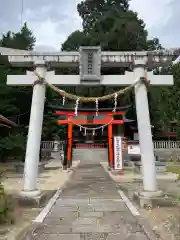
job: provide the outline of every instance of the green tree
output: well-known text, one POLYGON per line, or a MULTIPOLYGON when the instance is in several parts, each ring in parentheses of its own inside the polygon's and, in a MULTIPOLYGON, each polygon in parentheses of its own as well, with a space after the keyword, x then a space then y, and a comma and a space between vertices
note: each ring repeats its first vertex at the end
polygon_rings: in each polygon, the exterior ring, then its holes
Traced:
POLYGON ((157 71, 156 70, 156 74, 164 75, 167 74, 173 75, 174 79, 174 85, 172 86, 154 87, 150 87, 149 92, 150 99, 149 104, 150 102, 150 108, 152 124, 153 125, 155 126, 155 134, 156 136, 156 131, 158 128, 162 128, 166 131, 168 128, 170 122, 173 121, 177 122, 176 130, 177 134, 177 139, 180 139, 180 85, 180 63, 179 63, 172 65, 167 68, 163 68, 157 71))
POLYGON ((78 51, 80 46, 88 46, 90 42, 90 38, 83 33, 85 32, 82 32, 78 30, 69 35, 67 39, 62 45, 62 50, 70 51, 75 50, 73 51, 78 51))
POLYGON ((157 37, 151 40, 147 40, 147 36, 148 34, 145 28, 145 24, 142 19, 138 18, 137 13, 130 10, 129 7, 129 0, 94 0, 88 1, 86 0, 77 5, 77 8, 79 15, 82 19, 83 31, 76 31, 71 34, 67 39, 62 46, 62 50, 78 50, 79 46, 86 45, 94 46, 99 44, 103 50, 112 51, 122 51, 151 50, 158 49, 162 48, 157 37))
POLYGON ((16 33, 9 31, 5 34, 3 35, 1 40, 0 42, 0 46, 5 47, 17 49, 26 50, 32 50, 35 44, 36 39, 35 38, 32 32, 28 27, 26 22, 22 27, 20 31, 16 33))
MULTIPOLYGON (((94 0, 90 1, 81 1, 81 3, 77 5, 77 9, 79 14, 83 21, 83 24, 82 22, 84 32, 88 33, 92 31, 93 32, 94 32, 96 24, 101 20, 105 19, 108 16, 110 16, 109 12, 110 13, 117 13, 128 12, 129 10, 129 0, 97 0, 98 1, 94 0)), ((106 21, 106 26, 104 24, 104 27, 109 27, 106 21)))
POLYGON ((63 140, 64 136, 64 130, 63 126, 59 126, 57 122, 58 119, 55 113, 56 109, 55 109, 50 106, 56 106, 59 104, 61 104, 61 97, 55 92, 50 89, 47 89, 46 96, 45 106, 44 113, 44 120, 42 134, 42 140, 53 140, 58 138, 62 140, 63 140))
POLYGON ((167 103, 167 112, 169 113, 169 117, 170 121, 176 121, 177 123, 176 127, 177 139, 180 140, 180 63, 176 63, 178 64, 174 64, 169 70, 169 73, 174 75, 174 84, 171 89, 171 91, 168 91, 168 98, 169 96, 167 103))
MULTIPOLYGON (((14 150, 20 154, 24 148, 25 142, 25 137, 22 137, 27 134, 27 130, 26 126, 28 126, 29 122, 29 116, 32 94, 32 88, 28 87, 11 87, 6 85, 7 78, 7 74, 25 74, 26 69, 18 68, 14 68, 9 65, 0 65, 0 106, 1 114, 18 123, 19 125, 18 129, 16 128, 7 129, 1 128, 0 141, 0 146, 1 158, 3 154, 7 155, 7 154, 11 155, 14 150), (22 146, 20 148, 20 142, 22 142, 22 146)), ((20 32, 15 33, 10 31, 3 35, 0 41, 0 46, 4 47, 27 50, 32 50, 35 43, 35 38, 25 23, 20 32)))
POLYGON ((160 43, 158 38, 154 38, 152 39, 147 41, 147 49, 148 51, 159 50, 163 49, 162 45, 160 43))
MULTIPOLYGON (((69 35, 69 36, 62 46, 62 50, 70 51, 71 50, 78 50, 80 46, 87 45, 93 46, 96 45, 100 45, 102 50, 113 51, 129 51, 150 50, 161 49, 162 47, 160 43, 158 38, 148 40, 147 38, 148 34, 145 28, 145 24, 142 19, 138 18, 137 13, 130 10, 128 0, 96 0, 88 1, 86 0, 77 5, 77 8, 79 15, 82 19, 83 31, 76 31, 69 35)), ((117 88, 108 87, 99 87, 97 88, 89 88, 88 93, 89 96, 99 96, 113 92, 117 90, 117 88)), ((119 99, 118 104, 119 105, 131 104, 134 109, 134 99, 133 94, 129 93, 119 99)), ((101 74, 114 74, 119 73, 119 69, 106 69, 106 73, 103 69, 101 74)), ((78 88, 79 95, 84 95, 84 88, 78 88)), ((105 103, 112 106, 112 101, 110 101, 105 103)), ((122 69, 122 74, 127 69, 122 69)))

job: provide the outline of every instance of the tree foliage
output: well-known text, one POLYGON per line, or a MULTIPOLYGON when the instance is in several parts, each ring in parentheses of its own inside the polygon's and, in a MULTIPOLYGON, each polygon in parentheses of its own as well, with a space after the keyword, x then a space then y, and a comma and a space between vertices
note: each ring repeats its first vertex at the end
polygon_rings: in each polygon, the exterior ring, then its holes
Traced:
MULTIPOLYGON (((145 28, 145 24, 142 19, 138 18, 137 13, 130 10, 128 0, 94 0, 90 1, 82 1, 77 7, 79 15, 82 19, 83 31, 76 31, 70 34, 67 39, 62 45, 62 50, 70 51, 71 50, 78 50, 80 46, 101 46, 101 49, 105 51, 131 51, 150 50, 161 49, 162 47, 160 43, 158 38, 150 39, 149 41, 147 31, 145 28)), ((112 92, 116 91, 118 88, 110 87, 99 87, 96 91, 92 88, 88 90, 88 95, 93 96, 98 96, 112 92)), ((118 105, 132 104, 132 112, 135 113, 134 108, 134 99, 133 94, 129 93, 122 97, 118 101, 118 105)), ((106 72, 103 68, 103 74, 114 74, 119 73, 123 74, 123 70, 124 71, 128 69, 121 69, 122 73, 119 69, 107 69, 106 72)), ((83 95, 84 91, 84 88, 79 88, 79 95, 83 95)), ((105 104, 112 105, 112 101, 105 104)), ((129 114, 133 117, 132 113, 129 114)))
MULTIPOLYGON (((27 128, 25 128, 29 122, 29 116, 31 100, 32 92, 32 88, 22 87, 11 87, 6 85, 7 78, 7 74, 24 74, 26 69, 15 69, 8 65, 0 65, 0 106, 1 114, 7 117, 11 120, 17 122, 20 126, 17 128, 13 128, 9 129, 1 127, 0 144, 0 152, 1 154, 0 159, 3 160, 6 156, 11 154, 12 152, 16 151, 17 154, 24 150, 25 142, 25 137, 27 133, 27 128)), ((5 47, 17 49, 31 50, 35 43, 35 38, 32 33, 28 28, 26 22, 22 28, 21 28, 20 32, 15 33, 10 31, 3 35, 0 41, 0 46, 5 47)))
POLYGON ((101 50, 114 51, 119 51, 146 50, 150 49, 151 50, 161 48, 158 37, 151 40, 147 40, 148 33, 145 28, 145 24, 142 19, 138 18, 137 13, 130 10, 129 7, 129 0, 93 0, 91 1, 82 1, 77 7, 78 12, 82 20, 83 31, 76 31, 71 34, 67 39, 62 46, 62 50, 78 50, 79 46, 85 45, 96 46, 96 45, 101 46, 101 50))
MULTIPOLYGON (((26 74, 26 68, 14 68, 8 65, 0 65, 0 108, 1 112, 0 113, 18 124, 18 127, 7 128, 1 127, 0 142, 0 160, 3 160, 12 155, 15 156, 19 156, 19 159, 24 157, 25 146, 26 142, 26 138, 28 131, 29 120, 31 104, 32 94, 32 87, 15 86, 11 87, 6 85, 7 77, 8 74, 26 74)), ((9 31, 5 34, 4 34, 0 40, 0 46, 3 47, 26 50, 32 50, 35 44, 36 40, 32 32, 25 23, 19 32, 16 33, 9 31)), ((51 113, 46 104, 45 109, 44 120, 45 118, 43 129, 42 139, 47 139, 51 140, 58 127, 56 124, 54 118, 52 121, 51 113)), ((47 93, 47 101, 51 101, 52 95, 47 93)))
POLYGON ((9 30, 6 34, 2 35, 2 39, 0 41, 0 46, 5 47, 13 48, 15 49, 28 50, 32 50, 35 44, 36 39, 35 38, 33 35, 32 31, 29 29, 28 28, 26 22, 22 27, 20 31, 20 32, 15 33, 10 31, 9 30))
MULTIPOLYGON (((111 16, 114 14, 112 13, 117 13, 128 12, 129 10, 129 0, 115 0, 117 1, 111 0, 107 0, 109 1, 104 0, 100 0, 96 1, 97 0, 94 0, 90 1, 81 1, 81 3, 77 5, 77 9, 80 17, 82 18, 83 22, 83 30, 87 33, 91 31, 94 32, 96 24, 101 20, 105 20, 107 16, 111 16)), ((104 27, 109 27, 106 20, 106 26, 104 23, 104 27)))
MULTIPOLYGON (((163 49, 158 38, 148 39, 148 34, 143 20, 138 17, 137 13, 130 10, 129 5, 129 0, 96 0, 88 1, 86 0, 77 5, 77 10, 82 20, 83 31, 76 31, 70 34, 62 46, 62 50, 78 50, 80 46, 87 45, 93 46, 96 45, 100 45, 102 50, 106 51, 137 51, 146 50, 150 51, 163 49)), ((176 64, 171 66, 157 70, 155 74, 172 74, 174 77, 174 86, 168 87, 158 87, 150 86, 148 94, 150 109, 151 121, 155 131, 159 128, 163 128, 167 130, 170 121, 177 120, 177 136, 180 140, 180 71, 180 64, 176 64)), ((133 94, 128 94, 126 98, 120 99, 118 104, 125 104, 130 103, 134 110, 129 114, 135 118, 134 103, 133 94)), ((99 87, 95 94, 101 95, 118 90, 114 88, 105 88, 99 87)), ((94 96, 95 93, 94 89, 90 89, 88 93, 89 95, 94 96)), ((105 74, 113 74, 113 70, 109 68, 105 74)), ((175 52, 176 57, 179 53, 179 48, 175 52)))

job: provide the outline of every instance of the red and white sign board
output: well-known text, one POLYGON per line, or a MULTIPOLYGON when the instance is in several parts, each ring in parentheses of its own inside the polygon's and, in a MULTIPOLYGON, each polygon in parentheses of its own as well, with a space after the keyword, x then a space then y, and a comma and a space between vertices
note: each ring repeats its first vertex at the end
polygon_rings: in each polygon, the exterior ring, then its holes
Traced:
POLYGON ((122 137, 118 136, 115 136, 114 139, 114 169, 117 170, 122 170, 123 168, 123 164, 122 149, 122 137))

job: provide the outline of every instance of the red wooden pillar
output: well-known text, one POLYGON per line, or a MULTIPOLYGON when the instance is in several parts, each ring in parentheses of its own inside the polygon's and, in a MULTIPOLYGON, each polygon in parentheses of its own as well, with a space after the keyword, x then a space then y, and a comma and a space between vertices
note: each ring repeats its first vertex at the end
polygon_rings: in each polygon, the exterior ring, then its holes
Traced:
POLYGON ((71 158, 72 154, 71 156, 72 148, 72 132, 73 128, 72 117, 70 117, 69 120, 70 120, 68 124, 68 146, 67 161, 67 166, 70 167, 71 165, 71 158))
POLYGON ((112 169, 113 167, 113 141, 112 137, 113 137, 112 127, 112 123, 108 125, 108 144, 109 148, 108 146, 109 152, 109 164, 112 169))

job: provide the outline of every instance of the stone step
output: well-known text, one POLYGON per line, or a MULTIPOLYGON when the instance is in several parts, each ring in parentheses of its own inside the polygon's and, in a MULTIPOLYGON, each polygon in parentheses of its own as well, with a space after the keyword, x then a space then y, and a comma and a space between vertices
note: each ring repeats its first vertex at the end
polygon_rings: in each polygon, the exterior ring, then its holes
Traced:
POLYGON ((79 160, 87 163, 98 162, 98 163, 102 161, 107 161, 108 159, 108 153, 107 149, 75 149, 73 150, 73 154, 72 156, 73 160, 79 160))

